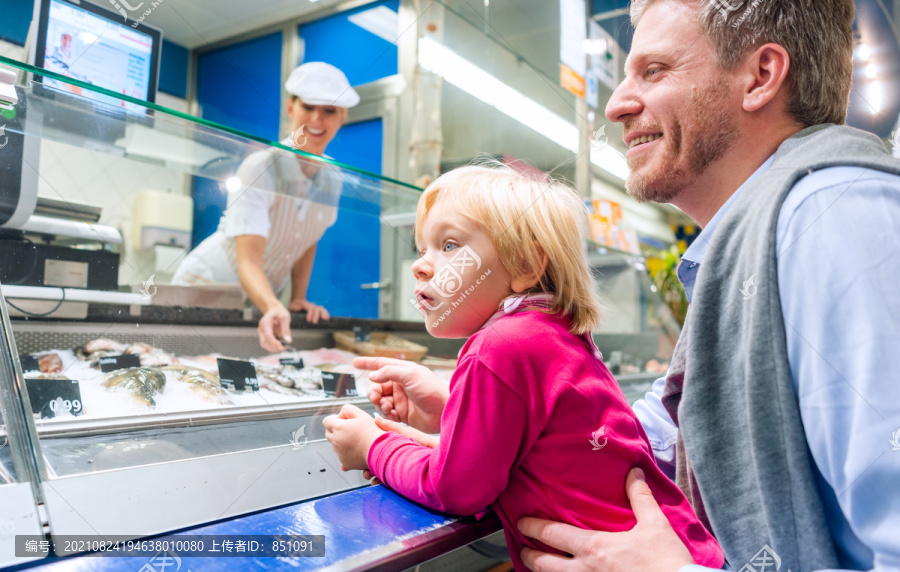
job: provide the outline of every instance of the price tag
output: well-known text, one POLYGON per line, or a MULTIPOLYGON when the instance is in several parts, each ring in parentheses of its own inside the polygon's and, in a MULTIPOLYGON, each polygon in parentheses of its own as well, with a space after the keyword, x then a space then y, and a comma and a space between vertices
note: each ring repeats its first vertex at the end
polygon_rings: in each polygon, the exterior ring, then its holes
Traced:
POLYGON ((20 360, 23 373, 26 372, 39 372, 39 363, 37 355, 25 354, 20 355, 20 360))
POLYGON ((367 326, 354 326, 353 328, 354 338, 356 342, 367 342, 371 341, 370 328, 367 326))
POLYGON ((303 369, 304 365, 303 359, 298 357, 299 358, 281 358, 279 361, 281 365, 289 365, 297 368, 298 369, 303 369))
POLYGON ((218 358, 217 361, 220 380, 222 386, 231 388, 237 391, 259 391, 259 385, 255 368, 253 364, 247 361, 218 358))
POLYGON ((103 357, 99 359, 100 368, 103 373, 107 373, 116 370, 137 367, 141 367, 140 357, 136 354, 123 354, 123 355, 103 357))
POLYGON ((75 380, 43 379, 26 379, 27 389, 33 413, 40 414, 41 419, 47 419, 68 413, 75 416, 83 414, 83 407, 81 399, 79 382, 75 380))
POLYGON ((322 381, 325 396, 338 398, 343 397, 357 397, 356 382, 353 374, 329 372, 322 372, 322 381))

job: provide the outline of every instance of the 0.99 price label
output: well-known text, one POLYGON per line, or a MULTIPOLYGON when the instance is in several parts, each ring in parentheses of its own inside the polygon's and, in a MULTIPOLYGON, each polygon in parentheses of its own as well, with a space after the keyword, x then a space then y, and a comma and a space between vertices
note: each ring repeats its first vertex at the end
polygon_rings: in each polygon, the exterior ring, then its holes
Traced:
POLYGON ((84 413, 78 380, 54 379, 26 379, 27 389, 33 413, 40 414, 40 418, 52 418, 62 415, 70 415, 77 416, 84 413))
POLYGON ((62 398, 58 398, 48 403, 49 408, 56 416, 64 412, 64 411, 74 415, 79 415, 82 411, 82 406, 79 399, 71 400, 63 400, 62 398))

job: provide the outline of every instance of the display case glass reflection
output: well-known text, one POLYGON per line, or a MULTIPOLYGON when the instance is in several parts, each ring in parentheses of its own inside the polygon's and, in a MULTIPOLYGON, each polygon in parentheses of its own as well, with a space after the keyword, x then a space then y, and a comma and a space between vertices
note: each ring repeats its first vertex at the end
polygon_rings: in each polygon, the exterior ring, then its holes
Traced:
MULTIPOLYGON (((364 286, 392 282, 391 260, 381 258, 385 240, 406 240, 405 233, 391 225, 392 214, 414 212, 420 189, 303 152, 302 134, 277 144, 154 105, 119 96, 116 101, 139 105, 137 111, 109 102, 110 92, 84 84, 80 94, 25 80, 16 87, 19 102, 6 114, 17 121, 9 132, 17 149, 3 158, 4 167, 19 174, 18 202, 30 211, 4 220, 0 245, 17 264, 4 264, 1 278, 19 352, 28 363, 24 374, 39 435, 46 440, 50 475, 93 471, 263 446, 272 442, 230 438, 227 446, 192 447, 131 444, 132 450, 161 451, 146 455, 100 455, 109 444, 101 438, 96 451, 85 443, 84 465, 74 470, 72 453, 52 454, 66 436, 108 434, 153 422, 167 426, 214 425, 230 417, 267 422, 339 408, 341 402, 362 400, 366 379, 350 362, 356 354, 336 348, 332 332, 362 320, 392 320, 393 310, 380 291, 364 286), (255 326, 260 314, 248 303, 235 272, 235 236, 266 234, 274 246, 263 261, 274 290, 289 297, 298 254, 313 248, 316 252, 307 297, 330 310, 332 321, 311 331, 302 314, 295 316, 295 340, 276 354, 261 349, 255 326)), ((299 428, 291 424, 279 434, 277 442, 294 441, 299 428)), ((4 60, 29 72, 28 66, 4 60)), ((77 85, 77 79, 54 77, 77 85)))

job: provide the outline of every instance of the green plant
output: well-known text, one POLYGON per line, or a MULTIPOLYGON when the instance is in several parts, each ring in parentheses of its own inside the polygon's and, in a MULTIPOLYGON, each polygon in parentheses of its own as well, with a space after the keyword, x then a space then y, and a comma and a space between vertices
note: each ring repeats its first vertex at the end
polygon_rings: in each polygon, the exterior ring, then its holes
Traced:
POLYGON ((659 252, 658 263, 656 271, 652 273, 652 280, 661 296, 670 309, 675 319, 683 326, 688 307, 688 301, 684 289, 679 280, 676 272, 681 259, 677 246, 673 246, 669 249, 659 252))

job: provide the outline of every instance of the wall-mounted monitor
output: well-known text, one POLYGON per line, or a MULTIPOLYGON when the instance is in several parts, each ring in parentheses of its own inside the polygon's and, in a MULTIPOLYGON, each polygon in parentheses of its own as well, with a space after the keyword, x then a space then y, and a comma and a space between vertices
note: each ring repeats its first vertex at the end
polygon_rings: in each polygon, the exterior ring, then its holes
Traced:
MULTIPOLYGON (((160 31, 137 21, 83 0, 38 0, 35 5, 36 42, 33 48, 33 61, 36 66, 119 93, 149 102, 155 102, 158 80, 162 35, 160 31)), ((44 84, 79 93, 79 88, 43 77, 44 84)), ((139 106, 107 98, 112 103, 130 110, 138 110, 139 106)), ((92 99, 104 99, 101 95, 91 94, 92 99)))

